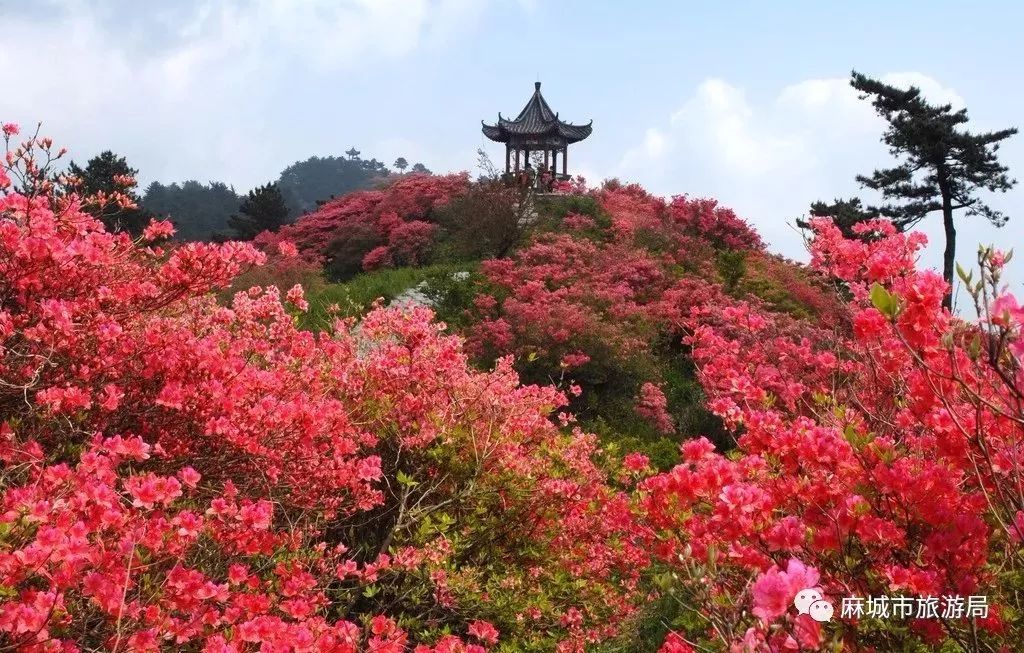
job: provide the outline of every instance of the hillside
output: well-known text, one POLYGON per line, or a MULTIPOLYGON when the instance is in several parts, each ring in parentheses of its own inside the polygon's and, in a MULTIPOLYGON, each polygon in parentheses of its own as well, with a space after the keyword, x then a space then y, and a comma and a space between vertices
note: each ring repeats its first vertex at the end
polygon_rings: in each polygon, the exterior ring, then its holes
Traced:
POLYGON ((569 188, 556 195, 509 189, 494 181, 469 183, 465 176, 411 176, 378 190, 354 193, 333 201, 275 234, 263 234, 256 242, 272 253, 281 240, 296 244, 301 258, 324 267, 326 276, 340 281, 307 294, 311 309, 303 322, 313 328, 325 328, 334 314, 356 318, 372 307, 374 300, 405 302, 410 296, 431 307, 452 333, 462 336, 475 366, 489 370, 502 356, 511 356, 523 382, 557 386, 569 395, 568 409, 585 429, 601 434, 605 444, 624 453, 638 448, 651 456, 660 470, 678 462, 678 441, 699 433, 712 439, 725 452, 735 441, 708 409, 685 340, 688 315, 740 298, 795 321, 842 323, 842 307, 825 279, 802 266, 767 253, 758 236, 742 219, 713 201, 680 197, 665 202, 640 188, 611 182, 596 190, 569 188), (509 242, 498 259, 486 256, 497 249, 486 245, 496 233, 509 242))
POLYGON ((566 185, 544 196, 464 176, 406 175, 386 187, 339 197, 256 243, 173 243, 171 223, 154 220, 138 240, 105 229, 76 196, 55 190, 50 140, 33 137, 9 153, 0 183, 0 644, 13 650, 357 651, 435 653, 633 651, 1011 650, 1023 637, 1017 604, 1024 519, 1021 495, 1023 310, 1000 282, 1009 255, 983 248, 976 272, 963 274, 982 319, 966 323, 941 307, 946 285, 936 272, 915 268, 923 237, 898 232, 885 220, 864 221, 849 238, 827 218, 813 221, 812 263, 805 267, 773 256, 746 222, 709 199, 655 197, 636 185, 566 185), (872 615, 823 623, 791 605, 808 588, 840 607, 846 597, 985 597, 987 611, 899 621, 872 615))

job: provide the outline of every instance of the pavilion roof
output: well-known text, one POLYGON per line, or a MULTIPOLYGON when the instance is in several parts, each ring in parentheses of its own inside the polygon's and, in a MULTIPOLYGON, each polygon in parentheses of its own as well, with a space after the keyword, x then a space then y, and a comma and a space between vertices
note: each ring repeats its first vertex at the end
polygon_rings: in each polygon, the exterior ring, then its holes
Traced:
POLYGON ((516 118, 511 120, 503 117, 499 112, 497 123, 490 125, 483 123, 482 130, 485 136, 494 141, 505 142, 520 140, 545 140, 563 142, 567 144, 580 141, 588 137, 592 132, 592 121, 585 125, 578 125, 561 121, 557 113, 552 110, 540 92, 541 83, 536 81, 533 95, 516 118))

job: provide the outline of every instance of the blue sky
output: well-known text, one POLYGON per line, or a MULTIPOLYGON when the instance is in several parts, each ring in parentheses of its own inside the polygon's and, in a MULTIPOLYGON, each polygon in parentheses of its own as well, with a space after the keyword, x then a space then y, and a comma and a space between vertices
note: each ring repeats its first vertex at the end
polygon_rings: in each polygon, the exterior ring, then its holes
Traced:
MULTIPOLYGON (((1021 3, 893 2, 655 2, 428 0, 275 0, 145 3, 0 0, 0 66, 6 78, 0 118, 29 124, 42 119, 46 131, 82 160, 107 147, 127 156, 144 181, 223 180, 242 190, 272 179, 289 162, 315 154, 337 154, 352 146, 391 163, 399 154, 439 171, 475 168, 475 150, 483 144, 497 161, 503 150, 481 138, 479 120, 519 111, 539 75, 546 97, 562 117, 579 123, 594 118, 594 136, 570 150, 570 167, 595 182, 610 175, 641 183, 658 193, 717 197, 756 225, 777 252, 803 259, 800 237, 787 225, 813 200, 858 192, 852 177, 889 160, 878 139, 883 126, 845 84, 851 68, 899 83, 917 83, 934 99, 966 105, 978 130, 1024 125, 1023 48, 1018 32, 1024 16, 1021 3)), ((992 202, 1012 214, 1010 225, 1002 230, 962 222, 960 258, 969 260, 977 241, 1024 246, 1024 189, 1018 188, 992 202)), ((1002 159, 1024 178, 1024 135, 1005 144, 1002 159)), ((937 262, 937 246, 924 261, 937 262)), ((935 220, 925 231, 938 237, 935 220)))

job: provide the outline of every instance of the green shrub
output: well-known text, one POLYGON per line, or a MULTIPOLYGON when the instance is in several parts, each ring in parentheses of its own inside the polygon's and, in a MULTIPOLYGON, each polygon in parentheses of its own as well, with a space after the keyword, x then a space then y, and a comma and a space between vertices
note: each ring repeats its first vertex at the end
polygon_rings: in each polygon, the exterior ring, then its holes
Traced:
POLYGON ((746 252, 743 250, 721 250, 716 255, 715 261, 716 269, 722 280, 724 288, 727 292, 732 293, 736 290, 740 282, 744 277, 746 273, 746 252))
POLYGON ((441 226, 434 252, 434 260, 439 261, 477 261, 490 258, 503 258, 524 241, 528 230, 525 195, 522 191, 499 182, 486 182, 473 185, 462 195, 436 210, 435 219, 441 226))
POLYGON ((585 195, 549 195, 535 198, 535 203, 537 218, 537 228, 541 230, 560 230, 565 217, 574 214, 584 215, 593 219, 597 228, 602 231, 606 230, 612 226, 611 217, 601 206, 596 198, 585 195))
POLYGON ((338 306, 337 317, 362 317, 378 299, 387 304, 403 293, 422 284, 421 291, 433 304, 439 319, 452 323, 472 301, 478 277, 474 265, 448 263, 419 267, 390 268, 357 275, 345 283, 332 284, 315 293, 306 293, 311 308, 302 318, 302 327, 318 331, 327 328, 331 319, 329 309, 333 304, 338 306), (457 273, 466 273, 463 278, 457 273))

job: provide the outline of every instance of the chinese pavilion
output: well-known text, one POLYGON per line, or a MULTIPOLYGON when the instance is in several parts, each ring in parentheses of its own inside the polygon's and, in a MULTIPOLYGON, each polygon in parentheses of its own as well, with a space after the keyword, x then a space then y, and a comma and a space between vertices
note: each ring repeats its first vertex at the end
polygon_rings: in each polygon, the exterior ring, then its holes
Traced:
POLYGON ((514 120, 503 118, 499 111, 497 123, 491 126, 482 121, 482 133, 493 141, 506 143, 505 174, 527 167, 531 153, 543 152, 545 170, 549 170, 561 178, 567 178, 567 145, 584 140, 592 133, 592 120, 587 125, 577 125, 561 121, 557 113, 552 111, 540 91, 541 83, 536 81, 534 93, 526 105, 514 120), (561 174, 557 175, 559 158, 561 153, 561 174), (522 165, 519 155, 523 154, 522 165))

